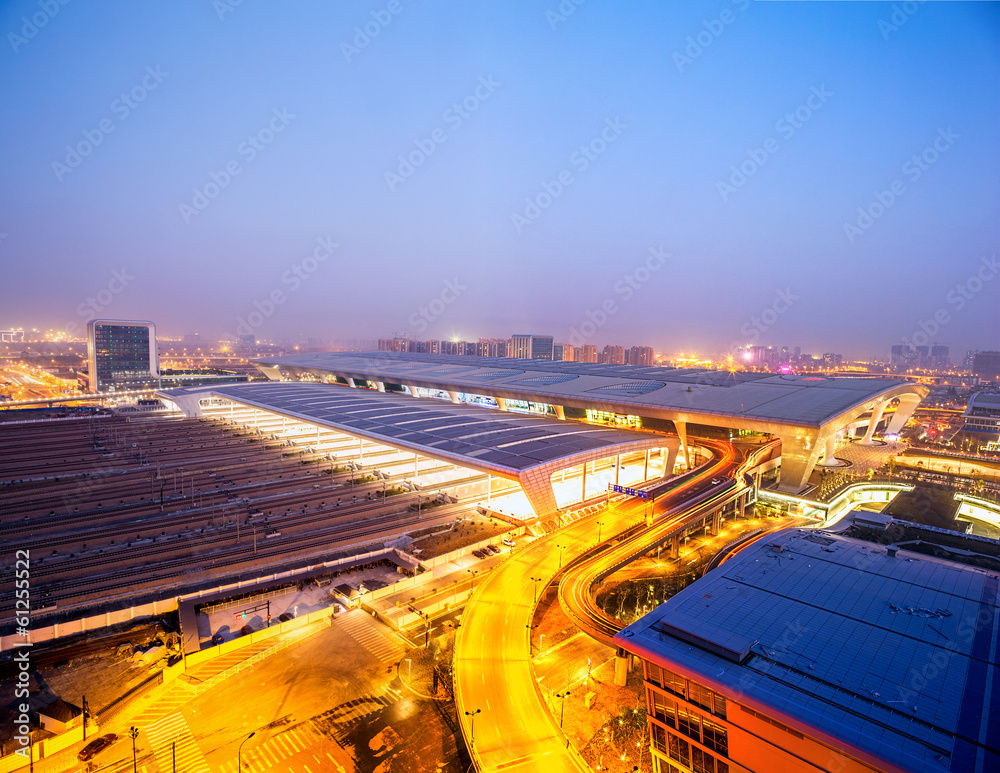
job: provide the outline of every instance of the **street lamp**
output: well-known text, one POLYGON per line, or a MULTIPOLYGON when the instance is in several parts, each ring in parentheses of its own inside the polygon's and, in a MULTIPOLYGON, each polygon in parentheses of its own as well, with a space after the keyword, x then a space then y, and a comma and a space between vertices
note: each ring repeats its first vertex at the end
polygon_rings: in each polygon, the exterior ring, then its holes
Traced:
POLYGON ((238 750, 238 770, 242 770, 242 758, 241 760, 242 747, 247 741, 255 735, 255 731, 253 731, 241 743, 238 750))
POLYGON ((136 773, 137 768, 136 761, 136 740, 139 734, 139 729, 133 726, 129 728, 128 734, 132 741, 133 757, 133 769, 134 773, 136 773))
POLYGON ((599 528, 598 535, 598 543, 602 542, 601 541, 601 530, 604 522, 598 521, 597 524, 599 528))
POLYGON ((469 568, 471 569, 467 569, 467 573, 468 572, 472 574, 472 582, 471 589, 474 593, 474 585, 475 577, 478 573, 478 570, 469 568))
POLYGON ((534 584, 534 588, 533 605, 537 603, 537 582, 541 581, 545 578, 539 578, 531 577, 530 579, 534 584))
POLYGON ((562 545, 558 545, 556 546, 559 550, 559 569, 561 572, 562 560, 562 552, 565 548, 567 546, 562 545))
POLYGON ((471 738, 470 742, 470 746, 474 746, 474 719, 476 714, 481 713, 481 709, 477 709, 473 712, 465 711, 465 715, 470 717, 470 734, 471 738))
MULTIPOLYGON (((560 726, 561 731, 563 726, 565 703, 565 698, 570 695, 570 691, 568 689, 562 693, 556 694, 556 697, 561 699, 560 726)), ((567 747, 569 743, 569 741, 567 737, 567 747)))

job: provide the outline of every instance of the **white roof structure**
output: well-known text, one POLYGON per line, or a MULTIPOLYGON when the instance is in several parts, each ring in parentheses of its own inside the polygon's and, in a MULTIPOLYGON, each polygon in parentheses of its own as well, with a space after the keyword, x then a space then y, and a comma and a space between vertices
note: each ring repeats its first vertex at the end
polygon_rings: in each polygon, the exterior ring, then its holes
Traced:
POLYGON ((163 390, 156 394, 174 403, 189 416, 201 415, 201 401, 220 398, 425 456, 518 481, 539 517, 556 512, 551 473, 597 459, 649 449, 668 449, 667 470, 672 468, 679 444, 666 436, 554 419, 538 415, 499 412, 441 401, 414 400, 404 395, 312 383, 260 382, 163 390))
POLYGON ((845 378, 616 365, 385 352, 338 352, 301 354, 255 360, 257 367, 271 379, 338 377, 345 380, 395 384, 454 392, 546 403, 566 407, 601 410, 671 420, 684 441, 689 423, 773 433, 783 439, 783 480, 787 488, 801 489, 827 443, 863 416, 882 412, 895 399, 900 403, 888 431, 900 430, 926 392, 926 388, 912 383, 872 378, 845 378))

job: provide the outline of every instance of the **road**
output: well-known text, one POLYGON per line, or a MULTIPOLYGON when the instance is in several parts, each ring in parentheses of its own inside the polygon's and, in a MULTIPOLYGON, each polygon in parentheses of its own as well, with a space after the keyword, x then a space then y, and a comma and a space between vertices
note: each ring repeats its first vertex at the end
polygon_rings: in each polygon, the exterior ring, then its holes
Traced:
MULTIPOLYGON (((455 694, 460 723, 478 771, 502 770, 512 773, 543 770, 549 773, 589 770, 587 764, 569 743, 545 705, 530 659, 529 631, 535 605, 534 590, 537 583, 549 583, 570 562, 597 546, 600 540, 607 540, 643 523, 645 504, 642 500, 630 500, 571 524, 514 552, 511 558, 493 571, 479 587, 466 608, 456 643, 455 666, 455 694)), ((664 485, 671 490, 670 502, 700 491, 707 481, 731 466, 736 452, 729 443, 712 443, 713 460, 696 471, 664 485)))
POLYGON ((612 647, 614 635, 625 626, 604 612, 596 602, 593 592, 595 583, 687 528, 693 519, 710 513, 748 489, 751 485, 743 471, 758 458, 767 455, 773 447, 773 442, 754 449, 744 462, 738 463, 728 443, 712 447, 716 457, 707 474, 703 474, 672 489, 657 500, 657 510, 663 513, 650 528, 641 531, 576 564, 566 572, 559 586, 559 598, 565 612, 584 632, 612 647), (708 475, 717 476, 706 482, 708 475))

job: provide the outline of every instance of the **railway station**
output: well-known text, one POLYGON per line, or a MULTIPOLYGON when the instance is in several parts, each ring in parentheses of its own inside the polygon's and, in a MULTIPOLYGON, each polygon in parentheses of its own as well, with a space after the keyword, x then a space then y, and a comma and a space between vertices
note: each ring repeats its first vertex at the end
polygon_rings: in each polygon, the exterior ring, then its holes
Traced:
POLYGON ((889 437, 899 432, 928 391, 923 385, 878 378, 848 378, 568 362, 386 352, 334 352, 290 355, 256 360, 255 365, 271 380, 336 383, 489 407, 505 412, 524 412, 598 423, 607 423, 676 434, 685 450, 690 437, 730 439, 747 434, 769 434, 782 442, 780 486, 785 492, 802 492, 816 466, 837 467, 836 449, 850 436, 865 446, 878 443, 877 432, 889 437))
POLYGON ((416 491, 432 483, 453 501, 475 498, 479 507, 505 518, 522 521, 555 517, 559 511, 605 495, 610 487, 634 486, 671 477, 677 463, 679 439, 667 435, 564 421, 536 414, 500 413, 452 402, 416 401, 402 395, 366 390, 337 389, 323 384, 269 382, 265 383, 170 390, 158 394, 190 418, 209 417, 229 421, 276 440, 293 437, 307 444, 306 451, 333 465, 346 465, 382 481, 402 479, 405 486, 416 491))

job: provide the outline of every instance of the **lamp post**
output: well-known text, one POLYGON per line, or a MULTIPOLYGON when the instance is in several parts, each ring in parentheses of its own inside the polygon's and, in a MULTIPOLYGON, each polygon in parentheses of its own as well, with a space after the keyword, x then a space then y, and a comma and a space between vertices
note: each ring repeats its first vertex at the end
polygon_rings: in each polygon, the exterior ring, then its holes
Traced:
MULTIPOLYGON (((557 697, 561 699, 560 723, 560 728, 562 731, 563 726, 565 703, 565 698, 570 695, 570 691, 567 690, 562 693, 556 694, 556 698, 557 697)), ((567 737, 567 747, 569 744, 569 740, 567 737)))
POLYGON ((255 735, 255 731, 252 731, 241 743, 238 750, 238 771, 242 771, 242 760, 241 756, 242 750, 242 746, 255 735))
POLYGON ((530 579, 534 584, 534 589, 533 604, 537 603, 537 582, 545 580, 543 578, 539 578, 531 577, 530 579))
POLYGON ((471 569, 467 569, 467 573, 468 572, 472 574, 472 580, 471 589, 473 593, 474 591, 474 587, 475 577, 478 573, 478 570, 469 568, 471 569))
POLYGON ((476 714, 481 713, 481 709, 477 709, 473 712, 465 711, 465 715, 470 717, 470 746, 474 746, 474 719, 476 714))
POLYGON ((133 759, 133 769, 134 773, 136 773, 137 768, 136 761, 136 740, 139 734, 139 729, 133 726, 129 728, 128 734, 132 741, 133 759))
POLYGON ((599 528, 598 535, 598 543, 602 542, 601 541, 601 534, 603 523, 604 522, 598 521, 597 524, 599 528))
POLYGON ((559 569, 561 572, 562 562, 562 551, 564 550, 566 546, 562 545, 557 545, 556 547, 558 548, 559 552, 559 569))

